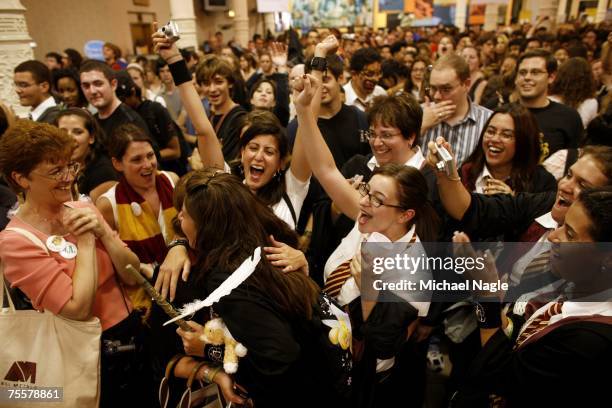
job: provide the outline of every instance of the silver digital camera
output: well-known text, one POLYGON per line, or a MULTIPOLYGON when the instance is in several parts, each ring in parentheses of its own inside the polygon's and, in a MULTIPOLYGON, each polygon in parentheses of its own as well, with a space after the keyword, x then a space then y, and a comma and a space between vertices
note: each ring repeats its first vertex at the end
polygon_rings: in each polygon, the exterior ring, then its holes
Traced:
POLYGON ((173 42, 175 42, 180 39, 180 32, 177 23, 170 20, 167 24, 159 28, 158 32, 162 33, 168 39, 173 42))
POLYGON ((443 146, 437 145, 437 156, 439 160, 436 164, 438 171, 446 171, 447 176, 452 176, 454 172, 454 162, 452 157, 448 151, 443 146))

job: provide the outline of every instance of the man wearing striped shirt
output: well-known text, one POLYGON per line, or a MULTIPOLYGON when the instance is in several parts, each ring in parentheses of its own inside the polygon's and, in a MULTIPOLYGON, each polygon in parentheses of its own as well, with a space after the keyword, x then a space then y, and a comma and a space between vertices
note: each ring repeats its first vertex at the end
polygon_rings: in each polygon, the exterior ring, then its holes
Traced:
POLYGON ((470 83, 469 67, 463 58, 455 54, 449 54, 436 61, 430 76, 429 97, 433 100, 426 102, 423 106, 423 122, 421 132, 422 136, 420 144, 425 156, 427 155, 427 145, 429 141, 434 141, 439 136, 443 136, 450 144, 455 155, 458 167, 462 164, 477 147, 481 132, 492 113, 491 111, 470 101, 468 94, 470 83))

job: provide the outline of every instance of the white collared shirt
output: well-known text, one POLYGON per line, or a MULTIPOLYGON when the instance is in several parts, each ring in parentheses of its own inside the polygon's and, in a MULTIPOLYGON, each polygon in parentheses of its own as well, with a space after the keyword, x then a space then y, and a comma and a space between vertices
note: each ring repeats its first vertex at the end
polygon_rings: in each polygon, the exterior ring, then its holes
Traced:
POLYGON ((41 103, 34 109, 30 112, 33 121, 37 121, 40 116, 48 109, 57 105, 53 97, 51 96, 41 103))
MULTIPOLYGON (((361 242, 367 240, 368 236, 361 233, 358 228, 358 222, 355 222, 353 229, 344 237, 339 245, 336 249, 330 256, 325 264, 324 273, 325 282, 334 270, 343 263, 353 258, 361 249, 361 242)), ((342 306, 348 304, 360 295, 360 291, 353 277, 346 281, 342 287, 338 297, 338 301, 342 306)), ((414 224, 411 229, 404 235, 396 242, 409 242, 416 229, 414 224)))
MULTIPOLYGON (((408 161, 403 164, 406 166, 413 167, 420 170, 423 166, 425 159, 419 146, 416 146, 414 149, 415 153, 408 161)), ((366 165, 372 172, 379 165, 375 156, 373 155, 366 165)))
POLYGON ((552 212, 549 212, 535 219, 535 221, 544 227, 548 229, 555 229, 559 227, 559 224, 554 220, 552 216, 552 212))
MULTIPOLYGON (((512 271, 509 279, 512 285, 517 285, 521 280, 522 275, 529 264, 538 256, 545 251, 550 249, 550 245, 544 245, 543 243, 547 242, 550 231, 547 231, 538 239, 537 244, 533 245, 531 249, 515 262, 512 268, 512 271)), ((551 211, 535 219, 535 221, 544 227, 550 230, 558 228, 558 224, 552 217, 551 211)))
MULTIPOLYGON (((565 301, 561 308, 561 313, 553 316, 549 320, 548 325, 554 324, 565 318, 583 316, 592 316, 596 315, 603 316, 612 316, 612 302, 608 301, 588 301, 589 297, 585 297, 575 301, 565 301)), ((534 319, 546 312, 552 303, 556 302, 557 300, 546 304, 534 312, 532 316, 523 325, 519 334, 523 332, 534 319)), ((612 290, 608 289, 609 290, 590 296, 592 299, 610 299, 610 295, 612 294, 612 290)))
POLYGON ((371 102, 375 97, 380 96, 387 95, 386 91, 378 85, 376 85, 372 93, 367 96, 365 101, 359 98, 352 85, 352 81, 350 81, 343 86, 345 93, 345 104, 348 105, 354 106, 363 111, 365 111, 368 107, 371 102))
MULTIPOLYGON (((358 223, 356 222, 353 228, 342 241, 326 262, 324 270, 324 277, 326 281, 334 270, 343 263, 352 259, 355 255, 361 251, 361 243, 369 239, 370 235, 365 235, 360 232, 358 228, 358 223)), ((354 278, 350 277, 344 284, 341 289, 337 299, 340 305, 344 306, 360 296, 361 292, 354 278)), ((404 296, 400 293, 395 294, 405 300, 418 310, 418 316, 426 316, 429 310, 430 302, 415 301, 410 299, 409 293, 404 296)), ((394 243, 402 242, 409 243, 416 232, 416 227, 414 224, 407 233, 394 243)), ((424 248, 420 245, 412 245, 409 249, 410 253, 414 252, 414 256, 419 256, 424 252, 424 248)), ((425 270, 421 271, 417 271, 418 275, 414 280, 421 279, 427 279, 430 275, 430 271, 425 270)), ((396 281, 398 277, 389 275, 389 281, 396 281)), ((421 242, 417 235, 416 240, 417 244, 421 242)))
POLYGON ((489 178, 493 178, 486 164, 483 167, 483 169, 477 178, 475 182, 475 192, 479 194, 484 194, 484 189, 487 185, 487 179, 489 178))

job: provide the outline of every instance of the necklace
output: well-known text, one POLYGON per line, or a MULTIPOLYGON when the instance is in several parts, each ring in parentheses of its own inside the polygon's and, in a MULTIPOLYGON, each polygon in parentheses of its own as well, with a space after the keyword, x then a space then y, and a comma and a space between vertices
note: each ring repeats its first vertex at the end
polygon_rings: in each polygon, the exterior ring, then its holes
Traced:
MULTIPOLYGON (((78 250, 77 246, 73 243, 66 240, 66 237, 71 233, 57 234, 53 234, 53 228, 51 228, 49 232, 43 231, 30 223, 21 216, 16 215, 22 222, 28 225, 33 229, 47 236, 45 243, 46 248, 50 251, 58 254, 65 259, 72 259, 76 257, 78 250)), ((35 213, 34 214, 38 215, 41 220, 48 220, 35 213)), ((58 220, 49 220, 52 222, 58 220)), ((65 230, 62 225, 62 230, 65 230)))
POLYGON ((68 235, 65 232, 65 228, 61 220, 56 217, 46 217, 42 215, 34 209, 25 208, 21 207, 15 215, 15 216, 28 225, 46 235, 68 235), (58 232, 58 234, 53 233, 58 232))

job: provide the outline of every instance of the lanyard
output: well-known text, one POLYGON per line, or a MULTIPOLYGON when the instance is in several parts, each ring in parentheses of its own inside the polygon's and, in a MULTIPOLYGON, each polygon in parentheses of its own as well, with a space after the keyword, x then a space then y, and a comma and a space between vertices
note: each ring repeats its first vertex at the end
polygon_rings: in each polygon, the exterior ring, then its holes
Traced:
POLYGON ((218 123, 214 126, 215 134, 218 136, 219 131, 223 123, 227 116, 237 105, 234 103, 228 111, 222 115, 218 123))

